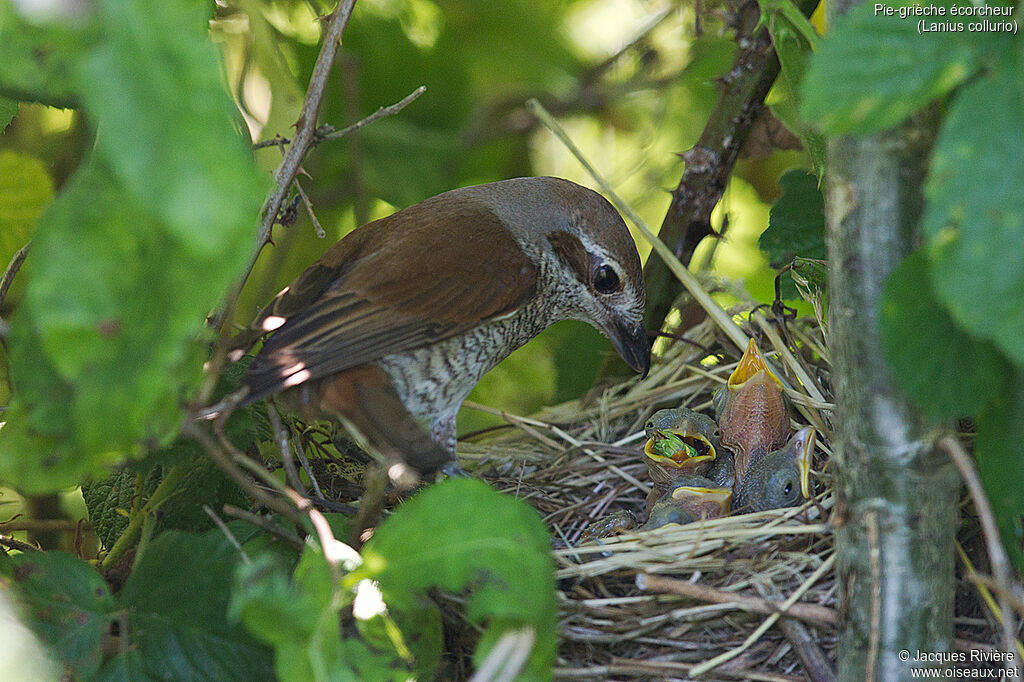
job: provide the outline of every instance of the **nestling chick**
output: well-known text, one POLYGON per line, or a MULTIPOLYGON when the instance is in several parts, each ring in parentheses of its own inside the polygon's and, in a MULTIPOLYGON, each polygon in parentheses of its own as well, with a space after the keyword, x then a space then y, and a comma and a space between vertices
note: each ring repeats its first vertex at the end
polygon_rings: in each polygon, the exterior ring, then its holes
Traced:
POLYGON ((648 439, 644 447, 644 459, 651 479, 654 485, 647 499, 648 512, 674 482, 684 475, 707 475, 718 458, 721 450, 718 426, 709 417, 686 408, 660 409, 647 421, 644 428, 648 439))
POLYGON ((718 518, 729 514, 733 492, 727 488, 718 487, 712 480, 696 475, 683 475, 670 486, 668 490, 654 505, 642 529, 649 530, 672 523, 685 524, 704 519, 718 518))
POLYGON ((721 445, 734 453, 735 486, 740 487, 752 463, 783 445, 790 432, 790 423, 787 406, 780 381, 768 368, 755 342, 751 339, 738 365, 729 378, 727 385, 717 393, 714 400, 721 437, 721 445))
POLYGON ((735 490, 735 509, 742 512, 753 512, 793 506, 810 497, 810 482, 809 475, 816 439, 816 430, 810 426, 796 432, 784 447, 756 460, 749 468, 742 482, 735 490))

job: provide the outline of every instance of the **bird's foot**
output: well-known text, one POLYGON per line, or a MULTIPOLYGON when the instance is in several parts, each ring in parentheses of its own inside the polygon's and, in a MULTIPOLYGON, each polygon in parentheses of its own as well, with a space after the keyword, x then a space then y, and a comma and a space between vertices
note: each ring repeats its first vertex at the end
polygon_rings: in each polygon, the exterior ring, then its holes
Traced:
POLYGON ((438 470, 444 478, 448 479, 455 478, 469 478, 472 476, 462 469, 457 460, 450 460, 440 466, 438 470))

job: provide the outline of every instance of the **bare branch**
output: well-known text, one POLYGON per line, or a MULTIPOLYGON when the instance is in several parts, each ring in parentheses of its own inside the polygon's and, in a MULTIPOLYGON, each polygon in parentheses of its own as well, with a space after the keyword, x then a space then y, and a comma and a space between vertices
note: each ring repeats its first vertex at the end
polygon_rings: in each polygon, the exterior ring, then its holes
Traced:
POLYGON ((245 282, 255 265, 259 254, 270 240, 273 226, 290 190, 292 184, 299 171, 303 160, 314 140, 317 118, 331 68, 338 50, 340 39, 353 10, 355 0, 341 0, 335 12, 331 15, 327 30, 310 81, 302 111, 297 123, 297 131, 281 163, 275 172, 276 189, 263 205, 262 220, 257 237, 257 246, 241 281, 245 282))
POLYGON ((382 118, 397 114, 409 104, 420 96, 425 92, 426 87, 421 85, 415 90, 397 103, 386 107, 382 107, 372 114, 357 122, 340 130, 328 132, 322 136, 322 138, 315 143, 337 139, 346 136, 382 118))
POLYGON ((15 254, 0 278, 0 306, 2 306, 11 284, 14 278, 20 269, 30 250, 31 243, 28 243, 15 254))

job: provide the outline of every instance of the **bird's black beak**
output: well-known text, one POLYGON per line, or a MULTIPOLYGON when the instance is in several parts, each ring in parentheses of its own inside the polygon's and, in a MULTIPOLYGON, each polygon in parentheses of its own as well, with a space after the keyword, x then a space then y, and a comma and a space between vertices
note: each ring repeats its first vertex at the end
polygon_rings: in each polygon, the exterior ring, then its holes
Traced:
POLYGON ((650 345, 644 326, 640 323, 630 326, 617 322, 613 324, 609 336, 613 346, 626 363, 633 369, 646 377, 650 368, 650 345))

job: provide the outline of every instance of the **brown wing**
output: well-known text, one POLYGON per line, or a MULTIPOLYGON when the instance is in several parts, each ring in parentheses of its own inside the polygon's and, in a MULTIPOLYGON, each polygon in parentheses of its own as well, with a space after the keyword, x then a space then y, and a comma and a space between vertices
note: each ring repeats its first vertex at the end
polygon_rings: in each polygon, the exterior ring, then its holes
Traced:
POLYGON ((501 221, 477 199, 447 195, 432 198, 383 219, 360 227, 341 240, 282 293, 260 318, 265 331, 279 325, 251 366, 246 382, 250 388, 250 401, 309 380, 327 376, 396 353, 409 351, 464 332, 483 321, 515 310, 533 295, 538 274, 536 266, 525 256, 501 221))

